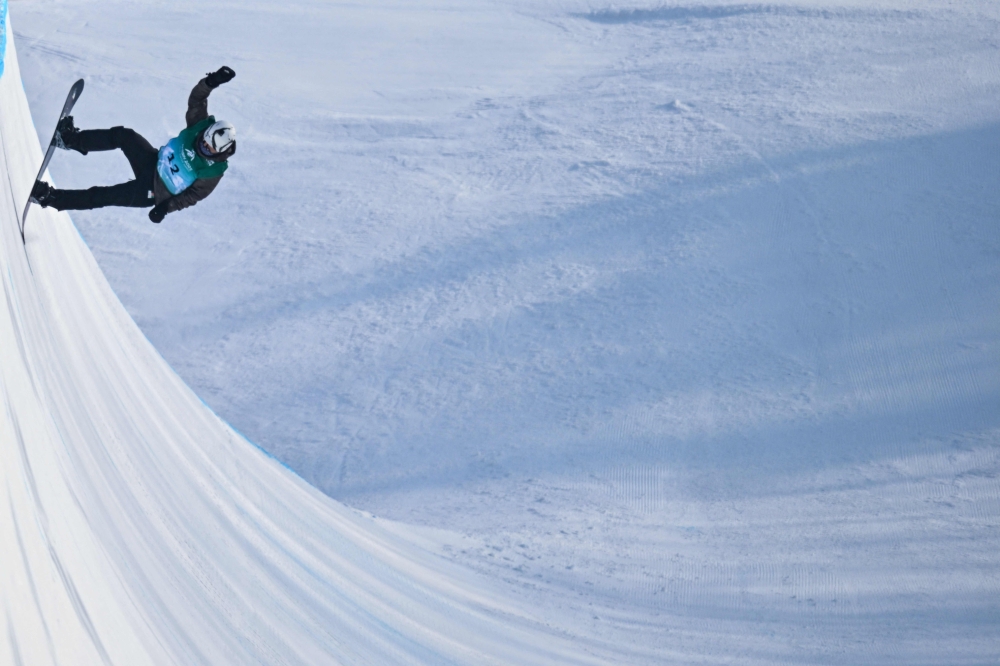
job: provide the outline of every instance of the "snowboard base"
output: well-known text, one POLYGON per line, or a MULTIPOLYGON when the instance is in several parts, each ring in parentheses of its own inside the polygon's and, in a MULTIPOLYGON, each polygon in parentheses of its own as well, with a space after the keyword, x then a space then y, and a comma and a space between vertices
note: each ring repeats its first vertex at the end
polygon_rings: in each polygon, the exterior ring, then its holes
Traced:
MULTIPOLYGON (((70 114, 84 87, 84 80, 80 79, 74 83, 68 94, 57 123, 57 128, 54 132, 46 152, 41 166, 35 179, 32 184, 33 191, 35 184, 41 180, 45 172, 57 146, 58 132, 58 125, 64 118, 70 114)), ((33 201, 29 193, 29 197, 23 212, 19 232, 20 230, 23 245, 25 242, 25 228, 28 212, 33 201)))

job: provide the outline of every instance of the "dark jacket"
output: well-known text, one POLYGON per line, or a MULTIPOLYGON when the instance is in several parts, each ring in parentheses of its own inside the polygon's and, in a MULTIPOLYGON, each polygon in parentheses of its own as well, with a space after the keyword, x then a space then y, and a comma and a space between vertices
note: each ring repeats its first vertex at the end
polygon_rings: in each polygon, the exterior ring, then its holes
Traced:
MULTIPOLYGON (((222 177, 198 179, 186 189, 176 195, 172 195, 158 175, 155 175, 153 188, 156 205, 166 202, 165 207, 167 213, 178 211, 193 205, 205 198, 215 189, 222 177)), ((208 117, 208 98, 212 90, 203 78, 192 90, 189 96, 186 117, 187 127, 191 127, 208 117)), ((235 143, 229 149, 220 155, 219 159, 226 160, 234 154, 236 148, 235 143)))

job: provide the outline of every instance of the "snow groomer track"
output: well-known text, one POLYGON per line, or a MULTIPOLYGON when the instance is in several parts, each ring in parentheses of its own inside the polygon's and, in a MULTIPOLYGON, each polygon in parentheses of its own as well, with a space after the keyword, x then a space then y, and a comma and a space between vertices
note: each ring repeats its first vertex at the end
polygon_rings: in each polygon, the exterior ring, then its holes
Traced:
POLYGON ((18 235, 17 212, 26 199, 42 154, 23 91, 14 46, 9 31, 0 88, 2 271, 4 298, 0 321, 0 663, 16 665, 75 664, 467 664, 600 663, 580 646, 546 633, 516 610, 498 607, 481 586, 378 528, 372 521, 330 500, 237 434, 210 411, 167 366, 119 304, 68 215, 34 207, 28 219, 26 255, 18 235))

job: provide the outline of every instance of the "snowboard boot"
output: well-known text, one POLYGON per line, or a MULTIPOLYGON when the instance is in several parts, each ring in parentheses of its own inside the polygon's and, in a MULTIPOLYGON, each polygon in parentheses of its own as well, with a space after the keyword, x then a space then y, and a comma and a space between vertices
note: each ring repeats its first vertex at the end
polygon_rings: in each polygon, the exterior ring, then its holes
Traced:
POLYGON ((30 201, 35 203, 43 207, 48 207, 54 204, 56 196, 53 188, 46 181, 36 181, 30 195, 30 201))
POLYGON ((60 120, 57 126, 55 136, 55 145, 59 148, 67 150, 75 150, 85 155, 89 152, 79 147, 79 138, 80 130, 74 126, 73 120, 73 116, 67 116, 60 120))

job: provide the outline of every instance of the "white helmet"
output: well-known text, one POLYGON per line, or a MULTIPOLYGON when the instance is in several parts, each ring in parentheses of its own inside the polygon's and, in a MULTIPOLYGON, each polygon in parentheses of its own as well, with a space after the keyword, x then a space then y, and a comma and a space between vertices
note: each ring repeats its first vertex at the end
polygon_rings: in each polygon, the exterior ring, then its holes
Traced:
POLYGON ((235 142, 236 138, 236 131, 234 126, 230 123, 226 121, 218 121, 206 129, 203 135, 204 142, 217 154, 227 151, 235 142))

